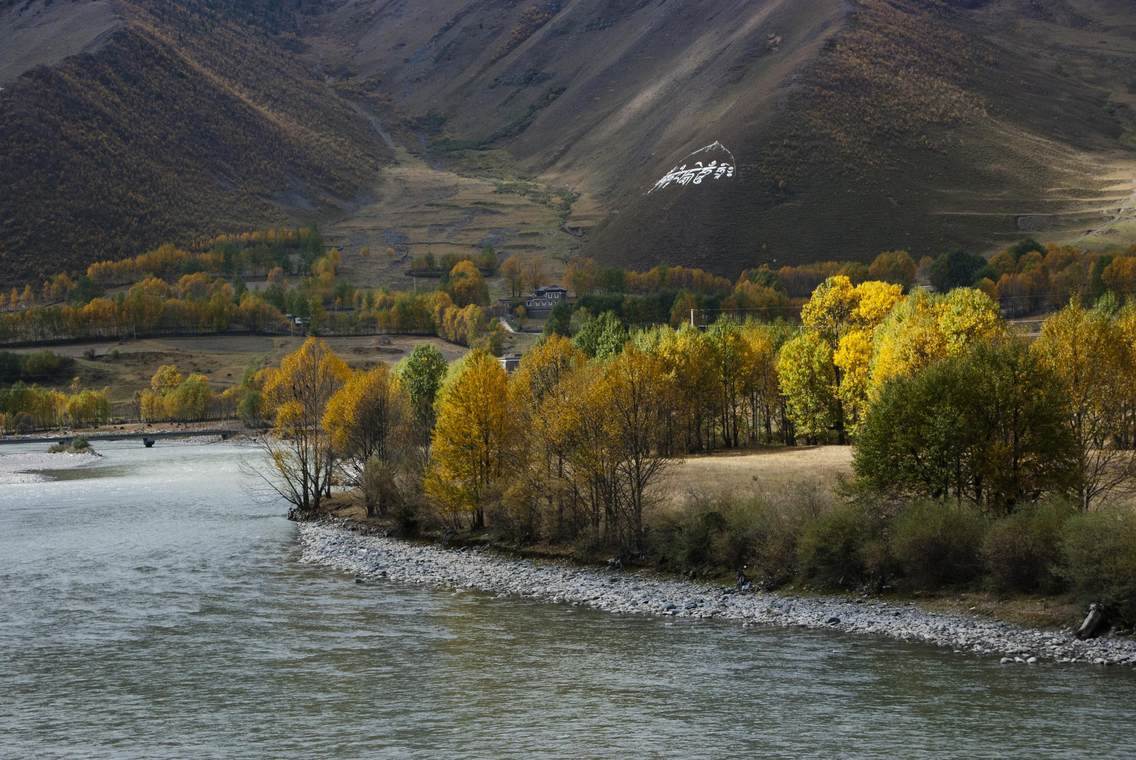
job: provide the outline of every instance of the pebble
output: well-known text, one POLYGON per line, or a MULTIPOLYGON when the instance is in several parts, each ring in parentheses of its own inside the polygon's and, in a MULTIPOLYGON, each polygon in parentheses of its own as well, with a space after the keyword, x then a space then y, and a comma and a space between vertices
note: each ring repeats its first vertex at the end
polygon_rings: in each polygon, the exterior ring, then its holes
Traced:
POLYGON ((508 558, 485 550, 469 548, 459 551, 355 532, 341 522, 302 523, 298 526, 302 561, 332 567, 366 580, 376 578, 448 589, 471 589, 498 595, 562 602, 614 613, 736 621, 744 627, 755 625, 788 628, 821 628, 930 644, 1000 659, 1001 664, 1021 663, 1034 664, 1042 660, 1136 666, 1136 639, 1109 637, 1079 641, 1068 631, 1037 630, 969 615, 926 612, 911 605, 880 601, 869 603, 841 597, 794 597, 762 592, 733 595, 721 604, 722 587, 690 580, 667 579, 650 573, 629 570, 616 577, 604 571, 557 563, 508 558))

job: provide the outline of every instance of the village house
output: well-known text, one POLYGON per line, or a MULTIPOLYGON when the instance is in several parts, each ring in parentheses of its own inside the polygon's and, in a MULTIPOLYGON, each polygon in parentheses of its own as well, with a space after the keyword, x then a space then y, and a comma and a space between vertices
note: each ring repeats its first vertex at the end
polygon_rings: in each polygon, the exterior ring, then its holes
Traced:
POLYGON ((506 372, 511 374, 513 372, 519 367, 522 357, 520 353, 511 353, 498 358, 499 362, 506 372))
POLYGON ((535 313, 549 312, 557 305, 567 299, 569 293, 565 288, 558 286, 537 287, 534 292, 526 298, 525 305, 526 311, 531 315, 535 313))

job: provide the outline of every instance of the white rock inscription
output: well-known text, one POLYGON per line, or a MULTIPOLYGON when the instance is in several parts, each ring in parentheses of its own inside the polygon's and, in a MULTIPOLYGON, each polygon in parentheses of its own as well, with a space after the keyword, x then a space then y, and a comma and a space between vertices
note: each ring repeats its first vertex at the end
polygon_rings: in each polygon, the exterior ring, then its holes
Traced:
POLYGON ((675 184, 681 187, 692 185, 701 185, 706 180, 711 179, 715 181, 723 179, 732 179, 735 175, 735 167, 733 154, 717 141, 689 154, 682 164, 673 167, 670 171, 657 181, 648 194, 675 184), (700 154, 707 153, 713 150, 724 151, 729 157, 729 161, 710 160, 710 162, 694 161, 692 166, 689 160, 700 154))

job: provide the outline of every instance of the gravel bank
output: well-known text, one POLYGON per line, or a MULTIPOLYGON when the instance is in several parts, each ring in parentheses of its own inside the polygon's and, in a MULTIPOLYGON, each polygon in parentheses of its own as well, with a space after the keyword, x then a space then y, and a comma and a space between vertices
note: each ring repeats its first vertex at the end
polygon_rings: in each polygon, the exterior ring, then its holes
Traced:
POLYGON ((0 485, 19 485, 43 482, 46 478, 35 471, 42 470, 57 470, 72 469, 97 464, 101 459, 98 455, 91 453, 78 453, 66 452, 54 454, 38 451, 7 454, 0 453, 0 485))
POLYGON ((738 594, 723 586, 659 578, 641 572, 610 572, 603 569, 509 558, 475 549, 450 550, 353 532, 339 523, 300 523, 299 538, 303 561, 332 567, 365 578, 384 578, 395 582, 465 589, 579 605, 614 613, 731 620, 747 625, 821 628, 857 634, 877 635, 947 647, 957 651, 1002 658, 1002 663, 1075 662, 1136 666, 1136 640, 1109 638, 1078 642, 1069 632, 1034 630, 987 619, 921 611, 912 605, 839 598, 805 598, 763 593, 738 594))

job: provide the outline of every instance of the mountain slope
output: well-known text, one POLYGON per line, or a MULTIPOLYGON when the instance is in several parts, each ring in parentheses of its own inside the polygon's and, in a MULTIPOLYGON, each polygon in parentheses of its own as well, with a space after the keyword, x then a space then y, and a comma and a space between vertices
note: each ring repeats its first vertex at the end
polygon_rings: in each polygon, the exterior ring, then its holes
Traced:
POLYGON ((181 240, 215 231, 313 218, 349 203, 390 154, 374 138, 371 125, 284 51, 279 41, 239 17, 210 10, 207 5, 127 2, 115 4, 121 22, 93 49, 50 66, 39 66, 8 82, 0 96, 0 242, 5 279, 14 280, 137 251, 165 240, 181 240))
MULTIPOLYGON (((825 258, 870 258, 881 250, 905 246, 918 256, 960 246, 982 251, 1026 234, 1096 246, 1136 239, 1136 9, 1126 0, 417 0, 251 0, 123 0, 108 4, 105 32, 87 38, 63 35, 80 54, 25 73, 0 92, 0 200, 2 274, 24 275, 173 238, 280 221, 320 221, 347 250, 346 269, 383 282, 404 269, 406 255, 496 245, 501 251, 542 250, 561 258, 581 252, 615 263, 642 266, 665 262, 702 266, 729 275, 760 263, 790 263, 825 258), (712 178, 657 184, 672 168, 716 161, 712 178), (406 254, 381 262, 356 256, 363 248, 406 254)), ((20 0, 1 15, 0 46, 13 35, 12 9, 43 2, 20 0)))

